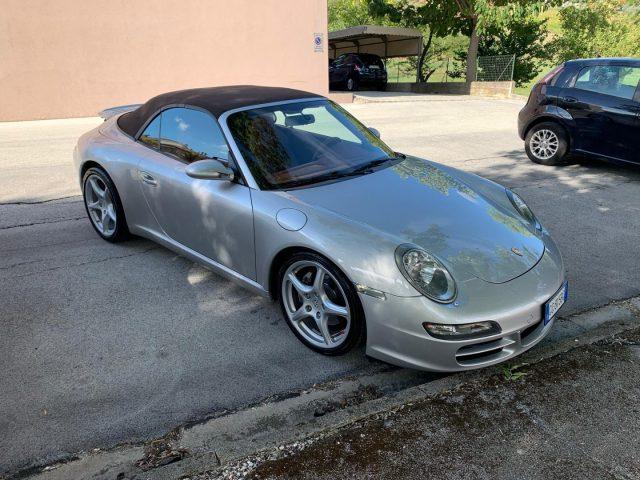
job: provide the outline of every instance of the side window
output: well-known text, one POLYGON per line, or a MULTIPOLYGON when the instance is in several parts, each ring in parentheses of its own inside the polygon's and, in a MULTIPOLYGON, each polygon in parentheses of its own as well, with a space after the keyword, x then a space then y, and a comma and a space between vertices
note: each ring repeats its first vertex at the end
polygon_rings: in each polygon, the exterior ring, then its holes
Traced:
POLYGON ((335 67, 339 67, 343 66, 347 57, 347 55, 346 54, 342 54, 335 59, 333 65, 335 67))
POLYGON ((229 151, 223 135, 216 121, 209 115, 201 111, 185 108, 172 108, 162 112, 162 122, 160 136, 160 147, 162 152, 169 153, 190 163, 201 159, 218 157, 225 160, 229 160, 229 151))
POLYGON ((159 143, 161 122, 161 116, 159 113, 155 118, 146 128, 139 138, 139 141, 147 145, 152 148, 157 149, 161 148, 159 143))
POLYGON ((618 97, 630 100, 633 99, 640 77, 640 68, 632 67, 601 65, 587 67, 582 69, 579 73, 575 84, 575 88, 618 97))

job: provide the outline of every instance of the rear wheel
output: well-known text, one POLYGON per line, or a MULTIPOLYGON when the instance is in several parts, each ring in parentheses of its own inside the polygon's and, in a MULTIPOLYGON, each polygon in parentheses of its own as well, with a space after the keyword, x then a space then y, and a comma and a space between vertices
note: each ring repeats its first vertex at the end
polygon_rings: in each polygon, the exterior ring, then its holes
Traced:
POLYGON ((279 272, 280 287, 279 300, 283 314, 290 328, 299 339, 311 349, 326 355, 336 355, 345 353, 362 340, 364 332, 364 317, 355 289, 341 271, 323 257, 312 253, 300 253, 294 255, 283 264, 279 272))
POLYGON ((119 195, 115 186, 103 168, 94 167, 88 169, 83 176, 83 194, 85 207, 92 225, 98 234, 105 240, 112 242, 118 242, 127 238, 129 233, 119 195))
POLYGON ((353 76, 351 76, 347 79, 346 84, 346 89, 349 91, 356 91, 358 87, 358 83, 356 78, 353 76))
POLYGON ((557 165, 565 163, 568 151, 568 139, 564 129, 556 123, 550 122, 543 122, 532 127, 527 134, 525 140, 525 149, 528 156, 533 162, 545 165, 557 165))

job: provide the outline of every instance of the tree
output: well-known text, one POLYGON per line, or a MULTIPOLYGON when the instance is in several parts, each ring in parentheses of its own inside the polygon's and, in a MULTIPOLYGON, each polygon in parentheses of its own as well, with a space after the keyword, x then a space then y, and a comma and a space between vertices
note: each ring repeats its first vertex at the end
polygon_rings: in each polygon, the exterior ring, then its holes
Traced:
POLYGON ((426 40, 423 44, 423 48, 416 64, 418 81, 425 83, 435 70, 429 67, 429 61, 442 53, 442 47, 434 47, 434 37, 442 37, 459 33, 463 25, 459 20, 457 14, 457 7, 451 1, 433 0, 400 0, 396 2, 391 2, 387 0, 368 0, 370 14, 376 19, 383 20, 385 24, 399 25, 422 30, 426 35, 426 40))
POLYGON ((635 56, 640 55, 640 29, 637 24, 640 19, 637 8, 638 3, 632 4, 628 2, 619 0, 577 0, 560 8, 560 20, 562 28, 562 35, 553 41, 551 45, 555 61, 560 62, 575 58, 607 56, 635 56))
POLYGON ((329 0, 328 5, 328 29, 331 31, 347 28, 353 26, 370 24, 374 21, 369 12, 367 0, 329 0))
MULTIPOLYGON (((429 34, 420 59, 426 58, 434 36, 439 37, 459 33, 466 35, 469 39, 469 44, 466 56, 466 81, 471 82, 475 77, 476 65, 480 40, 480 36, 491 27, 501 27, 506 24, 515 16, 524 17, 539 13, 542 7, 556 0, 396 0, 368 0, 370 13, 376 18, 385 17, 392 22, 412 27, 428 27, 429 34)), ((422 71, 423 60, 419 65, 419 72, 422 71)))
MULTIPOLYGON (((504 24, 493 24, 486 27, 483 33, 479 38, 478 56, 515 55, 515 61, 513 79, 519 86, 527 83, 538 75, 541 69, 540 60, 546 57, 547 51, 545 40, 548 35, 546 20, 521 12, 515 12, 504 24)), ((462 51, 456 51, 456 58, 464 65, 466 53, 462 51)), ((462 76, 462 71, 454 72, 453 76, 462 76)))
POLYGON ((477 60, 481 36, 491 29, 502 29, 516 17, 524 18, 539 14, 546 5, 554 2, 554 0, 453 0, 457 6, 459 14, 468 23, 463 31, 470 39, 466 57, 466 83, 473 81, 477 66, 477 60))

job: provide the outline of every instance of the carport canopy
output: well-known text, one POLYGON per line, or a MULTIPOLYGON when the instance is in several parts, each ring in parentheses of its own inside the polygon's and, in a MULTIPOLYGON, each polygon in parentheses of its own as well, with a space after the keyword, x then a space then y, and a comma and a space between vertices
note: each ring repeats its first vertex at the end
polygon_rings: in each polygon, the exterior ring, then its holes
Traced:
POLYGON ((383 58, 414 56, 421 54, 423 37, 422 32, 417 29, 371 25, 360 25, 341 30, 330 32, 328 36, 329 50, 329 58, 333 59, 344 53, 368 53, 375 54, 383 58))

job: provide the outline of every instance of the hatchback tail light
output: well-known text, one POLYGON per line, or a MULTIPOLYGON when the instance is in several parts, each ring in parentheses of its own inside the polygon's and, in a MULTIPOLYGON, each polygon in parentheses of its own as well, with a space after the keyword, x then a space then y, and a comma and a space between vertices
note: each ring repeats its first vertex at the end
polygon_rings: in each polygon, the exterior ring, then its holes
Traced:
POLYGON ((564 67, 565 66, 561 65, 553 69, 542 78, 539 83, 542 85, 549 85, 554 78, 560 73, 564 70, 564 67))

